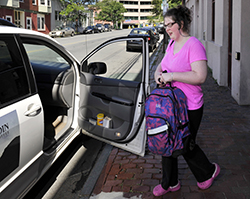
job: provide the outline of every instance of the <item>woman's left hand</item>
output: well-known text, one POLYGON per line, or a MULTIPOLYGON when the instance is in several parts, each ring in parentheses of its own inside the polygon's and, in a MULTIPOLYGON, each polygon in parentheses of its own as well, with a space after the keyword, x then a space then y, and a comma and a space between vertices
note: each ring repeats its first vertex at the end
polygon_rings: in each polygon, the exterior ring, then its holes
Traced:
POLYGON ((164 84, 169 83, 167 82, 172 82, 173 80, 173 73, 162 73, 161 80, 164 84))

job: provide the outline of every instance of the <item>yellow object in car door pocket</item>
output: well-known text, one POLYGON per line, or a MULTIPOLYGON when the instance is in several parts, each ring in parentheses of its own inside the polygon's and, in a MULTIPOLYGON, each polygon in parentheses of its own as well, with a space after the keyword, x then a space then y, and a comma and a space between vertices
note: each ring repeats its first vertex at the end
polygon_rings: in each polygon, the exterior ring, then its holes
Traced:
POLYGON ((103 126, 104 113, 103 115, 103 113, 99 113, 97 116, 97 125, 102 126, 103 126))

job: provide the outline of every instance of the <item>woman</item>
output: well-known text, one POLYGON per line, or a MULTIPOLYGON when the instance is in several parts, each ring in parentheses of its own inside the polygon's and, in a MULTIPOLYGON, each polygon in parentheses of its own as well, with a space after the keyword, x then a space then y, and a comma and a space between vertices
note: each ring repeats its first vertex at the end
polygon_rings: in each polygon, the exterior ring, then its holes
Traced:
MULTIPOLYGON (((172 86, 180 88, 185 94, 187 98, 188 112, 191 136, 195 140, 199 128, 203 113, 203 95, 201 87, 201 84, 205 82, 207 74, 207 61, 205 48, 197 38, 189 36, 189 29, 191 21, 191 13, 189 9, 183 6, 178 6, 178 7, 168 10, 164 17, 164 24, 167 33, 171 39, 167 48, 165 56, 155 72, 154 77, 157 84, 164 84, 171 82, 172 86), (162 73, 162 71, 166 71, 169 73, 162 73)), ((213 181, 220 173, 220 167, 215 163, 210 163, 206 156, 199 146, 196 144, 192 150, 183 155, 190 169, 194 175, 197 181, 197 186, 201 189, 207 189, 212 185, 213 181)), ((153 193, 156 196, 160 196, 168 192, 176 191, 180 189, 180 183, 178 180, 178 167, 177 158, 169 157, 162 157, 162 183, 158 185, 154 188, 153 193)))

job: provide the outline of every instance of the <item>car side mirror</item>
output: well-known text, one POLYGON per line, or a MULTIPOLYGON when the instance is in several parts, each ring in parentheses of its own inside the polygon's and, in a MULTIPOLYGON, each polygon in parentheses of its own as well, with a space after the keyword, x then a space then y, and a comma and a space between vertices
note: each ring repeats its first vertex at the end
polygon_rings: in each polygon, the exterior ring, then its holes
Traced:
POLYGON ((87 67, 87 72, 90 73, 95 74, 93 75, 98 74, 105 74, 107 71, 107 67, 105 63, 103 62, 92 62, 94 63, 90 63, 87 67))

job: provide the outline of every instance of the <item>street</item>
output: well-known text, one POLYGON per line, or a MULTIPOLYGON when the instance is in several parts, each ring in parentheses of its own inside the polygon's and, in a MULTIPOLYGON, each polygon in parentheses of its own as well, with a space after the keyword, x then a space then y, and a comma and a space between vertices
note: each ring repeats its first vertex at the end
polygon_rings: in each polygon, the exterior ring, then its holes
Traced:
POLYGON ((130 30, 131 29, 126 29, 124 30, 114 30, 110 32, 99 33, 91 34, 84 34, 76 35, 72 37, 56 38, 54 39, 56 40, 61 44, 68 50, 80 61, 89 53, 95 48, 102 43, 110 39, 117 37, 127 36, 129 34, 130 30))

